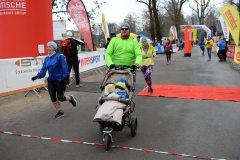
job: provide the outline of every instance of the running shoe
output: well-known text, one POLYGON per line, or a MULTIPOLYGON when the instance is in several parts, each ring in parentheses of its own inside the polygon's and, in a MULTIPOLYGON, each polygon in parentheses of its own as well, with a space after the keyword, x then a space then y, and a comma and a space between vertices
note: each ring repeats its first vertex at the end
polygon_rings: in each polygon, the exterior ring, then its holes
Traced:
POLYGON ((70 98, 69 102, 72 103, 73 106, 75 107, 77 105, 77 101, 75 100, 73 95, 68 96, 70 97, 70 98))
POLYGON ((76 84, 76 88, 78 88, 84 86, 84 84, 80 84, 80 82, 77 86, 76 84))
POLYGON ((148 88, 148 93, 152 93, 151 94, 153 93, 153 89, 152 88, 148 88))
POLYGON ((71 85, 67 84, 66 87, 69 88, 70 86, 71 85))
POLYGON ((64 116, 64 112, 62 111, 57 111, 59 112, 55 115, 54 119, 57 119, 64 116))

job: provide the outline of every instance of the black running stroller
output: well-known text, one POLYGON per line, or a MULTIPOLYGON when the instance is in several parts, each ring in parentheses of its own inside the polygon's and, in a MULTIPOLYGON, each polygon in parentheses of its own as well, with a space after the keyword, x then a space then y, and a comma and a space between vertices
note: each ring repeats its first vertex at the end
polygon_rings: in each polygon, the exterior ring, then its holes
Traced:
POLYGON ((106 75, 104 79, 101 87, 102 95, 106 95, 105 90, 106 92, 106 86, 111 85, 115 85, 121 77, 124 77, 125 79, 127 91, 129 98, 110 98, 106 97, 99 99, 99 103, 96 107, 97 112, 93 120, 94 122, 98 122, 101 133, 103 133, 103 138, 105 150, 108 151, 111 149, 113 140, 112 133, 112 131, 120 131, 125 127, 123 126, 128 126, 131 130, 131 136, 135 136, 137 132, 137 117, 135 116, 131 116, 131 114, 134 110, 135 106, 135 104, 133 101, 133 93, 135 89, 136 70, 130 70, 132 71, 125 70, 131 68, 130 66, 122 65, 120 66, 116 66, 116 68, 109 71, 106 75))

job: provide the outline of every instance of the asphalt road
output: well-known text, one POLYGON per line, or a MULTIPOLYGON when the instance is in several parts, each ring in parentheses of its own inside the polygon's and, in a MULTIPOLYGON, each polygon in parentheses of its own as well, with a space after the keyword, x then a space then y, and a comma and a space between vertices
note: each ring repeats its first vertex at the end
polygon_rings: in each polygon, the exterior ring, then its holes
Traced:
MULTIPOLYGON (((138 132, 136 137, 131 137, 129 128, 124 128, 122 132, 114 132, 114 145, 136 148, 179 153, 210 158, 224 158, 232 160, 236 160, 240 159, 240 103, 236 102, 186 99, 155 97, 149 97, 135 96, 134 100, 137 106, 133 114, 138 117, 138 132)), ((102 143, 102 137, 98 127, 98 123, 92 121, 95 114, 95 108, 100 93, 78 92, 67 92, 67 95, 73 94, 78 101, 76 109, 68 102, 61 103, 63 109, 65 113, 65 117, 55 120, 53 118, 56 112, 50 100, 48 100, 6 116, 0 118, 0 131, 7 131, 22 134, 27 134, 37 136, 79 141, 98 143, 102 143)), ((124 159, 138 160, 143 159, 180 160, 186 160, 191 158, 147 152, 113 148, 107 153, 102 146, 95 146, 72 143, 66 143, 4 134, 0 134, 0 159, 3 160, 49 159, 53 160, 66 159, 100 159, 98 160, 113 159, 117 160, 124 159)), ((193 46, 192 57, 184 57, 183 50, 172 55, 172 61, 167 66, 163 53, 154 59, 155 63, 152 76, 154 84, 158 84, 202 86, 236 87, 240 87, 239 81, 240 77, 238 71, 234 70, 228 62, 219 62, 216 55, 212 53, 212 61, 208 63, 207 56, 202 56, 199 46, 193 46)), ((137 72, 137 83, 141 84, 145 83, 141 72, 137 72)))

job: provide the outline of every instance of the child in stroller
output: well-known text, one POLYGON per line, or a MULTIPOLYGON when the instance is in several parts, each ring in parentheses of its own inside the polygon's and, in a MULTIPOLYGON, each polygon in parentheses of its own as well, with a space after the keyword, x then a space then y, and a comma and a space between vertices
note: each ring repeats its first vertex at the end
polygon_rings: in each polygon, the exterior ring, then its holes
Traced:
POLYGON ((120 78, 119 82, 114 86, 114 84, 108 84, 105 89, 105 94, 107 95, 101 95, 99 99, 100 100, 104 97, 113 98, 111 97, 116 98, 129 98, 128 91, 127 87, 126 89, 125 78, 123 77, 121 78, 120 78), (114 89, 112 88, 114 87, 114 89), (110 94, 107 94, 108 93, 110 94))
POLYGON ((132 136, 135 136, 137 131, 137 116, 131 116, 131 114, 134 110, 135 104, 133 101, 133 93, 135 89, 134 80, 135 82, 136 69, 129 71, 124 69, 130 68, 130 66, 116 66, 115 70, 110 70, 107 74, 103 81, 101 88, 102 94, 99 99, 99 103, 96 108, 97 112, 92 121, 99 123, 100 130, 103 134, 103 138, 105 150, 110 150, 112 145, 113 140, 112 135, 112 131, 120 131, 126 126, 130 127, 132 136))

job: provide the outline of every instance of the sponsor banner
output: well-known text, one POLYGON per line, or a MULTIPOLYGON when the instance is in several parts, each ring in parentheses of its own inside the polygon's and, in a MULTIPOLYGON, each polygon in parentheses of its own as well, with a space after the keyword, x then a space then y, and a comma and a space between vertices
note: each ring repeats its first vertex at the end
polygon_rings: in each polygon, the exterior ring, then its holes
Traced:
POLYGON ((219 17, 220 23, 221 21, 221 25, 224 35, 225 38, 228 42, 229 38, 229 30, 221 14, 219 17))
POLYGON ((105 37, 105 41, 107 44, 107 38, 109 38, 110 37, 107 23, 105 20, 105 17, 103 13, 102 14, 102 28, 104 32, 105 37))
POLYGON ((164 49, 163 45, 158 45, 158 50, 156 50, 157 55, 159 53, 164 53, 165 52, 164 49))
POLYGON ((231 5, 226 5, 221 8, 220 12, 222 16, 222 17, 226 23, 227 26, 233 38, 236 45, 237 47, 239 43, 239 14, 238 10, 233 6, 231 5))
POLYGON ((177 52, 179 49, 176 44, 172 44, 173 48, 172 46, 172 52, 177 52))
POLYGON ((173 35, 170 27, 169 34, 169 40, 172 41, 173 39, 173 35))
MULTIPOLYGON (((0 59, 20 58, 29 57, 37 57, 39 53, 37 45, 42 44, 46 45, 49 41, 53 41, 53 35, 52 8, 51 1, 47 0, 0 0, 0 59), (15 43, 10 43, 17 38, 19 40, 15 43)), ((44 52, 45 51, 42 55, 47 55, 47 51, 45 46, 44 52)))
POLYGON ((17 0, 19 1, 14 0, 10 1, 0 0, 0 15, 25 15, 27 13, 26 6, 26 0, 17 0))
POLYGON ((158 46, 155 46, 154 48, 157 53, 158 50, 158 46))
POLYGON ((216 50, 216 43, 213 43, 212 50, 213 51, 215 52, 216 50))
MULTIPOLYGON (((37 75, 37 74, 41 69, 43 65, 46 56, 43 56, 34 58, 30 57, 23 58, 7 59, 0 59, 0 85, 1 83, 0 92, 0 96, 2 96, 27 90, 37 88, 42 86, 45 85, 45 78, 39 79, 35 80, 37 81, 32 82, 31 78, 37 75)), ((79 60, 79 72, 83 72, 89 70, 94 69, 94 68, 106 65, 105 60, 105 52, 103 51, 97 51, 93 52, 88 52, 80 53, 78 54, 79 60)), ((48 77, 48 73, 47 73, 45 77, 48 77)))
POLYGON ((26 88, 33 87, 39 85, 44 84, 44 78, 35 80, 34 82, 30 79, 34 76, 36 76, 39 71, 40 71, 44 61, 45 57, 46 56, 42 56, 42 57, 33 58, 29 57, 24 58, 6 59, 4 59, 0 60, 0 64, 1 68, 0 73, 1 74, 0 79, 1 84, 3 84, 0 88, 0 95, 4 93, 5 93, 26 88))
POLYGON ((228 46, 227 55, 227 57, 231 58, 229 59, 234 59, 235 47, 236 46, 228 46))
POLYGON ((85 7, 82 1, 80 0, 71 0, 68 2, 67 9, 67 10, 77 27, 84 39, 91 51, 93 51, 93 43, 91 30, 89 21, 85 7))
POLYGON ((240 47, 235 47, 234 60, 234 62, 240 65, 240 47))
POLYGON ((104 52, 100 52, 97 51, 93 52, 86 52, 78 54, 79 62, 79 72, 82 72, 90 70, 95 68, 98 67, 105 65, 106 65, 105 60, 104 52))
POLYGON ((96 48, 96 51, 105 51, 105 48, 96 48))
POLYGON ((175 40, 178 39, 176 28, 174 25, 170 27, 170 29, 173 35, 173 37, 175 40))
POLYGON ((97 67, 100 67, 106 65, 105 58, 105 51, 100 51, 102 52, 96 52, 96 56, 100 55, 98 56, 100 56, 100 60, 101 61, 97 62, 97 67))

